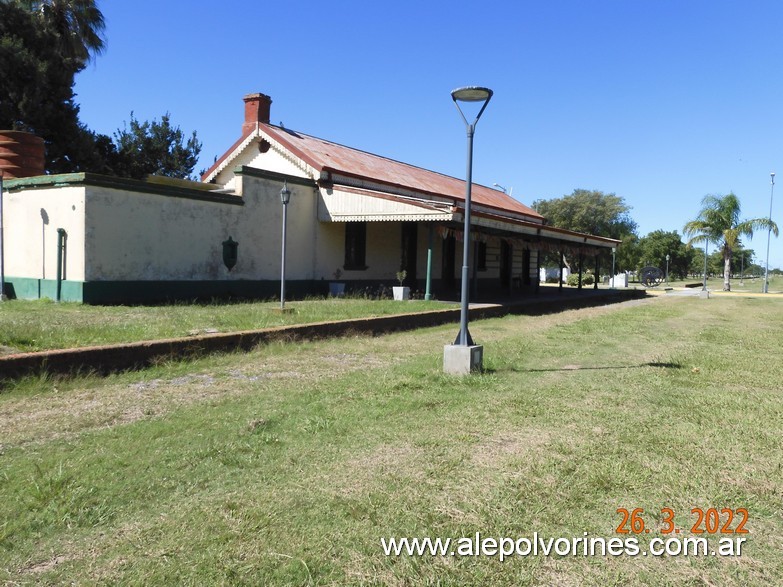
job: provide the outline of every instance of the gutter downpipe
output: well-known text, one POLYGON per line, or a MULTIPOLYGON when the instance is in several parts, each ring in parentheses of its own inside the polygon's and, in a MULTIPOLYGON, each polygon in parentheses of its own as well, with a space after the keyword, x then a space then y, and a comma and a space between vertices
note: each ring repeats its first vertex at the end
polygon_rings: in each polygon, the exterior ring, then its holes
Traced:
POLYGON ((56 298, 56 302, 60 302, 62 298, 63 265, 63 261, 65 254, 67 235, 66 231, 62 228, 58 228, 57 231, 58 236, 57 247, 57 253, 56 298))

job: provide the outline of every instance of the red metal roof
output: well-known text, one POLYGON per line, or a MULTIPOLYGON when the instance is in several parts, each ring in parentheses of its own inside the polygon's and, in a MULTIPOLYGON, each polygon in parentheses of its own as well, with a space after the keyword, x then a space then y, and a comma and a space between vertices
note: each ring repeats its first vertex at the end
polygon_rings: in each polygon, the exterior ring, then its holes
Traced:
MULTIPOLYGON (((464 203, 465 181, 418 167, 293 131, 268 124, 259 124, 260 129, 285 146, 319 172, 332 172, 434 195, 444 196, 464 203)), ((543 218, 532 209, 502 192, 474 183, 472 191, 472 200, 475 205, 481 205, 538 218, 543 218)))
MULTIPOLYGON (((393 188, 412 190, 424 194, 450 198, 464 205, 465 193, 465 181, 459 179, 311 136, 295 131, 259 122, 259 131, 281 145, 321 174, 328 173, 342 175, 379 184, 385 184, 393 188)), ((501 211, 524 215, 534 220, 543 220, 542 216, 529 207, 500 191, 474 183, 472 191, 472 205, 486 206, 501 211)), ((232 147, 203 177, 207 176, 240 146, 246 135, 232 147)))

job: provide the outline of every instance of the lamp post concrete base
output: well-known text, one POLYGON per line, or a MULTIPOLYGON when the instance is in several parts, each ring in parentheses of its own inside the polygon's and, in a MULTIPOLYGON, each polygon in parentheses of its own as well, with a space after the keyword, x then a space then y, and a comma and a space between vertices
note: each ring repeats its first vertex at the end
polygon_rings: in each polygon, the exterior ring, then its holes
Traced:
POLYGON ((702 290, 701 292, 700 290, 699 296, 700 298, 709 299, 709 291, 707 290, 702 290))
POLYGON ((444 373, 456 375, 468 375, 475 371, 482 371, 483 355, 483 345, 473 345, 469 346, 461 345, 444 345, 444 359, 443 361, 444 373))

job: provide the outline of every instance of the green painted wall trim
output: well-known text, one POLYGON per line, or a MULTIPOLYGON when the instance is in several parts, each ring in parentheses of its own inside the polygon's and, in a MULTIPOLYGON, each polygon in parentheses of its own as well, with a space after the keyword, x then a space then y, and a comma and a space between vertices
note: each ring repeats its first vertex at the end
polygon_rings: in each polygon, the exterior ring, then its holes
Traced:
MULTIPOLYGON (((277 299, 279 295, 279 280, 239 280, 167 281, 99 281, 85 282, 65 280, 62 283, 62 301, 72 301, 93 304, 118 304, 151 303, 179 300, 208 300, 214 298, 260 299, 277 299)), ((56 298, 56 280, 15 277, 7 276, 5 290, 10 299, 25 299, 56 298)), ((287 280, 287 297, 300 298, 319 292, 318 282, 311 280, 287 280)), ((328 289, 328 285, 324 285, 324 290, 328 289)))
MULTIPOLYGON (((84 302, 90 304, 123 304, 154 303, 179 300, 191 301, 217 298, 228 299, 279 299, 280 280, 209 280, 187 281, 82 281, 64 280, 62 284, 62 301, 84 302)), ((56 280, 15 277, 6 277, 6 293, 13 299, 36 299, 45 298, 56 299, 56 280)), ((287 280, 286 289, 288 299, 301 299, 307 296, 325 296, 329 294, 329 280, 287 280)), ((376 295, 381 285, 390 291, 392 286, 398 284, 393 280, 347 280, 345 291, 347 295, 376 295)), ((459 299, 458 279, 450 288, 435 278, 432 283, 432 289, 436 299, 459 299)), ((496 294, 508 294, 508 289, 501 289, 497 279, 479 280, 478 289, 479 297, 496 294)), ((416 289, 423 292, 424 280, 417 280, 416 289)), ((527 287, 515 292, 529 292, 531 288, 527 287)))
MULTIPOLYGON (((6 283, 5 287, 6 293, 11 299, 36 299, 47 298, 56 300, 57 281, 53 279, 43 279, 12 277, 6 276, 6 283)), ((83 302, 83 289, 84 283, 79 281, 64 280, 62 283, 61 296, 62 301, 83 302)))
MULTIPOLYGON (((101 281, 85 282, 83 299, 85 303, 98 304, 152 303, 179 300, 193 301, 198 300, 208 300, 213 298, 244 299, 275 299, 279 297, 279 280, 200 280, 198 281, 101 281)), ((287 297, 296 298, 310 294, 313 282, 309 280, 287 280, 287 297)))
POLYGON ((245 205, 242 197, 237 195, 216 193, 208 190, 216 189, 215 184, 202 184, 198 182, 188 182, 192 187, 186 187, 182 185, 171 185, 165 182, 139 180, 88 173, 71 173, 67 174, 48 175, 5 180, 4 186, 7 191, 21 191, 27 189, 38 189, 71 186, 89 186, 109 188, 133 192, 236 205, 245 205))

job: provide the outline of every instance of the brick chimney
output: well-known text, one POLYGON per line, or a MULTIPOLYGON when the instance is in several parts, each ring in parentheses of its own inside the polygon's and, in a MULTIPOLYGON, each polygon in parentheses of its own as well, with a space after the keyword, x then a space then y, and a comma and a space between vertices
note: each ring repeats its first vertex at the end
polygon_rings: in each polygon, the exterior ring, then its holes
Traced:
POLYGON ((245 119, 242 127, 243 135, 255 129, 257 123, 270 123, 270 113, 272 98, 262 93, 254 93, 244 96, 245 108, 245 119))

